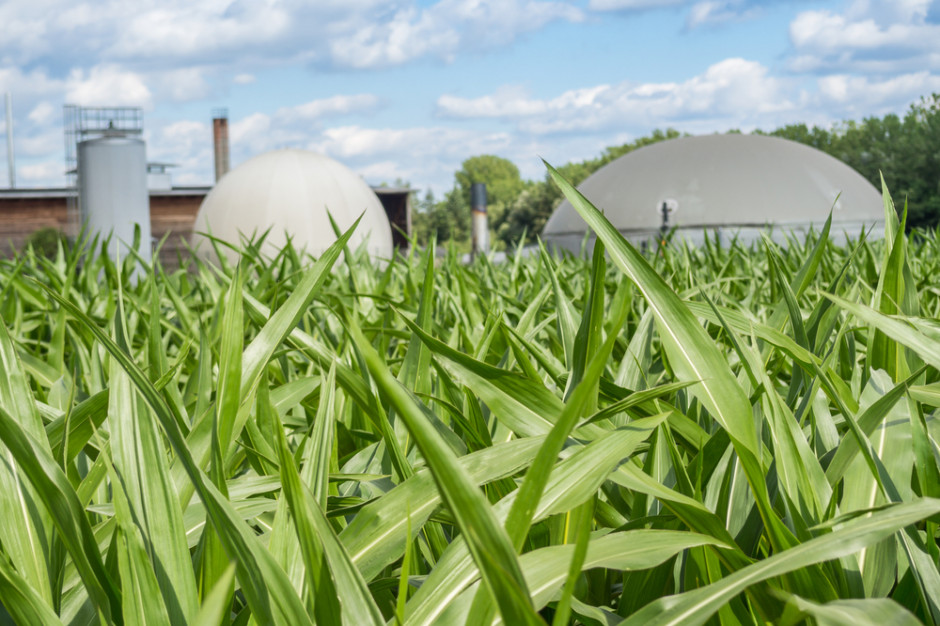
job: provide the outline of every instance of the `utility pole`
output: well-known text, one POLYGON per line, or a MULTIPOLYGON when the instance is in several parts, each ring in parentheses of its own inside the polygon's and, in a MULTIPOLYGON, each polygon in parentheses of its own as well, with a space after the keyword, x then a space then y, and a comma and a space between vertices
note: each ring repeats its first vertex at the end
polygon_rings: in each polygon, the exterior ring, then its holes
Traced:
POLYGON ((11 93, 7 92, 5 95, 6 119, 6 127, 7 154, 8 166, 9 186, 12 190, 16 186, 15 179, 15 159, 14 152, 13 129, 12 100, 11 93))

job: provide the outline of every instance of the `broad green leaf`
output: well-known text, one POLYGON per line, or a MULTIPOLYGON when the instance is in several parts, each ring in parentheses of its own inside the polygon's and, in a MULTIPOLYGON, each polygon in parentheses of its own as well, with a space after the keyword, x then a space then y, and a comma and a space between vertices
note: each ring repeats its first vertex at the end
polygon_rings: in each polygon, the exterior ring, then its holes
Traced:
POLYGON ((456 518, 475 560, 483 574, 483 580, 505 618, 514 623, 538 623, 538 619, 531 606, 514 551, 507 535, 497 523, 490 506, 468 478, 460 469, 453 454, 424 415, 417 402, 390 373, 378 355, 355 328, 353 335, 380 390, 394 406, 407 425, 430 468, 444 500, 456 518))
MULTIPOLYGON (((585 488, 589 486, 595 489, 604 482, 619 462, 649 436, 650 432, 663 420, 662 416, 636 421, 628 427, 615 431, 585 446, 576 448, 576 452, 556 466, 538 504, 532 520, 537 521, 549 515, 565 512, 583 503, 593 491, 585 488)), ((466 544, 458 539, 447 550, 435 569, 406 607, 407 624, 433 624, 439 618, 447 603, 478 577, 479 573, 470 557, 466 544)), ((501 500, 493 510, 500 519, 506 519, 517 496, 517 490, 501 500)))
MULTIPOLYGON (((401 484, 384 496, 365 506, 351 523, 341 532, 340 537, 354 562, 368 580, 403 554, 404 543, 407 539, 406 528, 409 521, 415 533, 442 502, 430 471, 425 469, 401 484)), ((479 485, 512 475, 529 464, 543 442, 542 437, 532 437, 499 444, 459 458, 458 464, 474 484, 479 485)))
MULTIPOLYGON (((52 581, 48 567, 50 535, 48 517, 36 505, 41 496, 21 479, 15 452, 4 446, 0 446, 0 511, 4 512, 3 521, 0 525, 0 544, 19 572, 45 602, 52 604, 52 581)), ((0 320, 0 407, 16 420, 25 432, 46 445, 46 435, 32 394, 4 320, 0 320)))
POLYGON ((922 623, 906 609, 895 602, 885 599, 853 599, 839 600, 824 604, 818 604, 794 596, 790 599, 787 613, 782 618, 782 624, 797 624, 810 617, 820 626, 841 626, 845 624, 853 624, 859 626, 883 626, 887 624, 894 626, 916 626, 922 623))
POLYGON ((0 596, 3 608, 11 615, 17 624, 25 626, 45 626, 63 624, 50 604, 43 600, 33 588, 5 558, 0 557, 0 596))
POLYGON ((34 493, 48 512, 61 540, 72 559, 95 607, 106 619, 112 619, 121 614, 120 592, 105 569, 98 545, 76 493, 46 447, 29 435, 18 422, 4 409, 0 407, 0 438, 32 486, 34 493))
POLYGON ((330 603, 333 598, 338 599, 342 612, 342 623, 354 625, 380 624, 384 621, 369 592, 365 582, 334 533, 317 501, 301 479, 279 423, 276 435, 277 452, 284 495, 287 499, 293 516, 294 525, 303 554, 309 590, 314 603, 315 615, 318 623, 336 623, 335 608, 330 603))
POLYGON ((762 518, 770 533, 770 539, 778 550, 793 544, 793 540, 772 509, 761 463, 762 454, 748 400, 729 368, 726 360, 689 310, 642 256, 632 247, 606 218, 553 168, 546 164, 553 179, 573 206, 606 246, 613 261, 640 290, 657 320, 657 326, 670 362, 680 380, 700 382, 690 389, 714 418, 728 433, 742 462, 762 518))
MULTIPOLYGON (((157 426, 147 406, 140 402, 125 371, 113 359, 110 370, 110 388, 108 414, 114 467, 121 480, 121 490, 126 498, 129 510, 121 538, 122 572, 130 573, 139 586, 134 590, 150 596, 149 579, 136 575, 141 572, 140 552, 146 544, 146 554, 169 613, 167 618, 177 623, 191 620, 199 609, 192 563, 186 540, 178 497, 170 481, 167 457, 157 426)), ((122 299, 119 293, 114 325, 115 344, 122 350, 129 350, 122 299)))
POLYGON ((908 526, 940 512, 940 500, 923 499, 887 507, 866 518, 851 521, 831 533, 820 536, 771 556, 725 577, 718 582, 677 596, 669 596, 648 605, 622 622, 626 626, 641 624, 656 626, 671 624, 689 626, 706 623, 718 608, 751 585, 814 564, 852 554, 908 526))

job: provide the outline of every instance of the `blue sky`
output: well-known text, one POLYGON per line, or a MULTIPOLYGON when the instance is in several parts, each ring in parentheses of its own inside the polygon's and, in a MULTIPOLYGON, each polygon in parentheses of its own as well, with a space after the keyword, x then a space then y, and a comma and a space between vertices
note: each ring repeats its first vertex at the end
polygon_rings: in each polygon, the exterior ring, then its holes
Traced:
POLYGON ((0 13, 0 91, 13 93, 18 186, 54 186, 64 184, 62 106, 65 102, 93 106, 136 105, 144 107, 148 159, 179 164, 172 174, 177 184, 212 183, 211 110, 223 106, 229 109, 233 166, 270 148, 299 147, 326 153, 351 167, 372 184, 404 179, 417 188, 446 192, 463 158, 490 152, 513 160, 526 178, 542 178, 541 156, 556 164, 595 156, 603 149, 669 126, 690 133, 774 128, 794 121, 822 125, 905 110, 921 96, 940 91, 940 0, 577 0, 342 0, 170 0, 150 1, 3 0, 0 13))

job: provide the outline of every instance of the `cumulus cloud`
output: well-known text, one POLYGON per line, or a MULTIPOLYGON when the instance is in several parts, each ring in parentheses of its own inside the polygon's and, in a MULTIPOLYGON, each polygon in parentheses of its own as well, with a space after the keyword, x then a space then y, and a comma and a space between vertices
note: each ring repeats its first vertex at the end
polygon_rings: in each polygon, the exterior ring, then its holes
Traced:
POLYGON ((146 132, 148 160, 172 164, 177 167, 172 171, 173 184, 205 184, 213 179, 213 155, 212 132, 210 125, 203 121, 181 120, 162 125, 157 125, 146 132))
POLYGON ((0 65, 0 92, 10 92, 16 94, 17 101, 25 100, 30 107, 35 106, 39 98, 47 97, 59 94, 63 88, 65 83, 61 80, 50 77, 44 69, 34 69, 24 72, 22 68, 11 65, 7 66, 0 65))
POLYGON ((205 99, 211 95, 212 90, 206 75, 205 67, 185 67, 158 73, 154 78, 155 87, 163 98, 175 102, 190 102, 205 99))
POLYGON ((286 122, 305 120, 316 120, 324 117, 371 111, 377 109, 380 103, 378 97, 372 94, 357 94, 355 95, 338 95, 323 99, 319 99, 298 105, 279 109, 275 115, 281 117, 286 122))
MULTIPOLYGON (((371 184, 390 182, 398 178, 408 181, 417 188, 432 188, 439 194, 453 185, 453 174, 468 156, 476 154, 498 154, 517 161, 522 155, 520 142, 508 132, 481 132, 443 127, 375 128, 353 125, 326 129, 320 136, 311 139, 304 147, 340 160, 361 174, 371 184)), ((530 152, 529 157, 538 153, 530 152)))
POLYGON ((56 179, 62 177, 64 168, 63 162, 54 160, 48 160, 40 162, 18 165, 16 174, 18 183, 30 183, 47 184, 47 181, 56 179))
MULTIPOLYGON (((63 136, 59 128, 47 128, 42 132, 29 127, 24 135, 15 131, 16 153, 17 157, 31 157, 46 158, 60 149, 63 143, 63 136)), ((59 175, 64 170, 60 161, 59 175)))
POLYGON ((438 101, 438 111, 441 116, 456 118, 501 118, 513 121, 522 131, 538 135, 543 134, 594 131, 627 127, 647 128, 670 124, 723 121, 739 126, 753 125, 796 108, 793 96, 802 96, 789 85, 787 80, 771 76, 767 68, 759 63, 739 58, 732 58, 713 65, 700 75, 682 82, 636 84, 627 82, 611 85, 607 84, 567 91, 552 99, 532 99, 519 89, 509 88, 478 98, 468 99, 447 95, 441 96, 438 101))
POLYGON ((687 5, 691 4, 690 0, 590 0, 589 5, 590 10, 598 11, 644 10, 687 5))
POLYGON ((321 130, 323 120, 358 113, 366 113, 377 109, 380 105, 379 99, 371 94, 355 94, 351 95, 338 95, 327 98, 314 100, 290 107, 283 107, 271 114, 255 113, 233 122, 230 128, 231 145, 239 145, 252 153, 258 153, 270 149, 290 147, 304 147, 310 136, 321 130))
POLYGON ((812 10, 799 13, 789 26, 789 35, 794 50, 789 64, 792 70, 800 72, 835 73, 846 72, 885 74, 923 70, 940 70, 940 21, 931 18, 931 0, 904 0, 888 1, 855 0, 842 13, 825 10, 812 10))
POLYGON ((591 11, 604 12, 635 12, 659 9, 686 9, 686 28, 690 30, 705 26, 714 26, 729 22, 746 20, 758 16, 762 9, 760 0, 590 0, 588 7, 591 11))
POLYGON ((97 65, 87 72, 78 68, 71 72, 66 82, 65 98, 67 102, 84 106, 139 106, 147 108, 152 106, 152 94, 140 75, 134 72, 125 70, 115 65, 97 65))
POLYGON ((309 2, 273 0, 193 3, 187 0, 143 0, 133 3, 114 0, 95 2, 76 0, 10 0, 0 5, 0 60, 9 57, 18 64, 43 64, 56 67, 68 62, 85 67, 101 62, 162 71, 185 64, 206 64, 226 69, 236 76, 251 76, 245 69, 288 60, 352 69, 394 66, 425 56, 448 59, 465 50, 487 49, 507 45, 520 36, 557 20, 580 21, 584 13, 568 2, 551 0, 440 0, 427 6, 415 0, 366 0, 309 2))
POLYGON ((690 29, 708 25, 717 25, 725 23, 750 19, 758 15, 760 8, 742 0, 704 0, 696 3, 690 8, 685 25, 690 29))
POLYGON ((42 101, 33 108, 28 115, 28 119, 32 122, 38 125, 47 125, 51 123, 58 112, 56 108, 48 101, 42 101))
POLYGON ((361 24, 345 37, 335 39, 329 44, 330 58, 340 66, 364 68, 398 65, 423 56, 433 56, 452 61, 458 51, 489 48, 507 45, 521 34, 539 29, 550 22, 558 20, 578 21, 583 18, 580 10, 566 3, 526 0, 443 0, 426 9, 408 6, 392 12, 386 20, 361 24))
POLYGON ((343 126, 324 130, 322 138, 309 143, 310 148, 329 155, 342 158, 378 157, 391 155, 417 157, 450 155, 455 156, 487 152, 498 152, 505 149, 513 139, 507 132, 483 133, 443 127, 423 127, 399 129, 362 127, 358 126, 343 126))
POLYGON ((843 74, 825 76, 818 79, 818 93, 821 104, 830 110, 835 109, 850 117, 877 115, 882 115, 897 109, 899 103, 912 102, 926 93, 940 92, 940 77, 924 71, 878 80, 874 78, 862 76, 843 74))
MULTIPOLYGON (((522 141, 507 132, 482 132, 438 126, 414 126, 403 128, 375 127, 353 124, 332 127, 322 126, 282 115, 253 114, 233 121, 230 128, 234 163, 239 163, 264 151, 282 148, 301 148, 327 155, 344 163, 373 184, 404 179, 419 188, 433 188, 437 193, 445 190, 453 183, 453 173, 468 156, 475 154, 501 154, 513 159, 527 158, 536 160, 537 152, 530 142, 522 141)), ((208 146, 209 139, 201 140, 208 146)))

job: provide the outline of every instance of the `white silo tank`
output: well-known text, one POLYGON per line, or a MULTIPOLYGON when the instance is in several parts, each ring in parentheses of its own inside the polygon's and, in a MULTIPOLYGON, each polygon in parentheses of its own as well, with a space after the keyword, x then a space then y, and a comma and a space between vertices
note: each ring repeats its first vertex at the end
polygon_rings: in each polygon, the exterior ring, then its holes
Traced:
POLYGON ((104 237, 112 233, 111 253, 125 257, 128 253, 128 248, 133 242, 135 225, 139 225, 141 234, 140 256, 147 260, 151 258, 151 230, 145 142, 138 138, 119 134, 108 134, 80 142, 77 149, 79 198, 81 214, 91 234, 99 233, 104 237))

